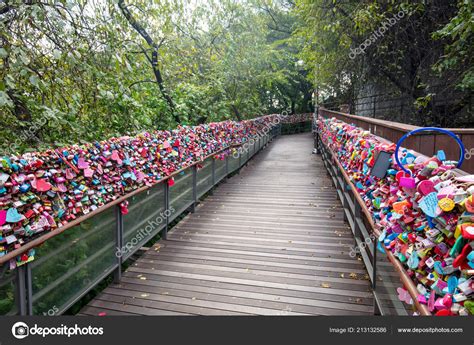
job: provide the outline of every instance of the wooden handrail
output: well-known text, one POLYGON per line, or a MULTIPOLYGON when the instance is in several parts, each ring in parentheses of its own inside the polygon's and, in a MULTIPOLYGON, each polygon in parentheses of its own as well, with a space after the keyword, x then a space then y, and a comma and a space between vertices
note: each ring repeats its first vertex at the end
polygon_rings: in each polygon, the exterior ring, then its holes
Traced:
MULTIPOLYGON (((323 107, 318 108, 323 112, 332 113, 336 115, 343 116, 350 119, 360 121, 371 124, 385 127, 393 129, 404 132, 408 132, 415 129, 421 128, 422 127, 396 122, 372 118, 351 114, 341 112, 327 109, 323 107)), ((460 134, 474 134, 474 129, 468 128, 445 128, 453 133, 460 134)), ((418 135, 428 135, 428 133, 422 133, 418 135)))
POLYGON ((119 204, 133 196, 152 188, 161 183, 162 183, 175 176, 187 169, 203 162, 207 159, 228 149, 241 146, 246 143, 242 143, 240 144, 232 144, 210 154, 199 161, 193 163, 178 170, 150 185, 141 187, 114 200, 85 215, 82 216, 41 236, 27 243, 21 247, 5 254, 0 257, 0 266, 1 266, 20 255, 42 244, 48 240, 59 235, 69 229, 74 227, 91 218, 105 211, 110 208, 119 204))
MULTIPOLYGON (((386 139, 391 142, 395 142, 404 135, 412 130, 418 129, 421 127, 400 123, 377 119, 354 115, 326 109, 321 107, 318 111, 319 115, 325 118, 330 118, 334 117, 337 119, 347 123, 352 123, 359 127, 369 131, 373 134, 386 139)), ((444 150, 448 159, 453 160, 458 160, 460 153, 458 147, 452 144, 452 139, 443 134, 432 131, 425 131, 408 137, 403 146, 430 157, 436 154, 438 150, 444 150)), ((465 149, 471 153, 474 148, 474 129, 470 128, 445 128, 460 137, 465 146, 465 149)), ((474 159, 465 159, 463 163, 462 169, 470 174, 474 174, 474 159)))

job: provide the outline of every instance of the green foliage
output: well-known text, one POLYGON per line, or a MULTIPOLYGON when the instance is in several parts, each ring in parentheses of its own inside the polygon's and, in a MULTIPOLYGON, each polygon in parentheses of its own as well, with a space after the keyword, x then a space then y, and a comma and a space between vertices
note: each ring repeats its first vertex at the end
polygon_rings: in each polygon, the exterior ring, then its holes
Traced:
MULTIPOLYGON (((44 149, 53 145, 95 140, 153 128, 174 128, 177 124, 157 84, 150 60, 152 49, 125 18, 116 1, 92 2, 85 0, 49 1, 31 1, 12 0, 0 8, 0 105, 1 118, 0 145, 5 153, 20 152, 31 149, 44 149)), ((190 125, 211 121, 253 117, 260 114, 280 111, 289 106, 296 110, 308 111, 308 97, 311 93, 311 86, 305 79, 305 70, 295 68, 296 50, 290 50, 288 44, 295 18, 286 2, 254 1, 214 1, 204 2, 141 0, 125 2, 128 9, 158 45, 157 65, 160 69, 166 90, 174 102, 181 123, 190 125)))
MULTIPOLYGON (((474 45, 474 17, 472 0, 461 0, 458 4, 447 1, 368 1, 297 0, 295 11, 299 19, 299 27, 295 30, 294 41, 300 52, 300 58, 304 60, 310 70, 309 79, 313 82, 321 100, 333 100, 339 103, 352 103, 360 91, 380 86, 381 90, 389 90, 413 103, 412 122, 420 124, 453 125, 465 126, 473 123, 474 119, 463 118, 469 111, 469 105, 474 87, 474 77, 472 53, 474 45), (454 125, 451 118, 459 114, 458 121, 454 125)), ((382 93, 375 89, 371 94, 382 93)))
POLYGON ((445 53, 432 68, 441 75, 452 72, 452 70, 461 69, 459 78, 456 86, 462 90, 474 90, 474 65, 472 56, 474 44, 474 5, 472 1, 468 0, 464 0, 458 2, 458 13, 441 29, 433 33, 433 39, 445 39, 449 41, 445 46, 445 53))

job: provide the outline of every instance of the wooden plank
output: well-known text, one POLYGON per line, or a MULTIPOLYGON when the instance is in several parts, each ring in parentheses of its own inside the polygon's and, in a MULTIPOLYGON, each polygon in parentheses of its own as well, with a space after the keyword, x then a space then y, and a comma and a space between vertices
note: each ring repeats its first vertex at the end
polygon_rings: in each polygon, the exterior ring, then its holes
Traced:
MULTIPOLYGON (((214 291, 211 289, 219 289, 232 294, 240 292, 245 293, 249 292, 262 294, 267 296, 267 298, 280 300, 284 296, 303 300, 328 301, 342 302, 348 304, 368 305, 373 306, 373 298, 369 293, 366 297, 358 297, 338 295, 317 294, 309 292, 251 285, 240 284, 202 280, 187 278, 167 276, 155 276, 156 279, 141 280, 129 272, 124 274, 122 283, 131 283, 146 286, 161 286, 168 287, 174 284, 179 285, 181 289, 193 291, 214 291)), ((304 302, 310 304, 312 302, 304 302)))
POLYGON ((356 291, 368 292, 367 284, 367 280, 362 276, 356 279, 322 276, 307 276, 296 274, 282 272, 264 271, 240 269, 228 267, 217 266, 193 265, 188 264, 180 267, 179 262, 169 266, 164 263, 159 264, 153 267, 144 263, 138 266, 130 268, 130 272, 139 272, 145 277, 151 275, 160 273, 179 276, 193 275, 227 278, 232 278, 280 284, 285 284, 291 280, 292 285, 307 286, 318 286, 323 287, 328 286, 349 292, 356 291))
POLYGON ((90 306, 86 306, 86 307, 82 309, 80 314, 75 314, 78 316, 97 316, 105 314, 104 316, 138 316, 139 314, 132 313, 128 312, 113 310, 106 309, 102 308, 98 308, 90 306))
POLYGON ((126 303, 128 300, 124 298, 111 298, 104 294, 100 294, 98 297, 91 301, 88 305, 107 312, 107 310, 114 311, 137 314, 140 315, 169 316, 192 315, 173 311, 150 308, 145 305, 141 306, 131 303, 126 303))
POLYGON ((184 253, 179 253, 167 251, 161 253, 157 252, 147 253, 146 259, 152 261, 160 260, 161 261, 169 261, 174 260, 178 262, 199 262, 212 264, 214 262, 219 262, 220 265, 229 265, 232 267, 242 267, 247 268, 250 264, 254 267, 262 266, 269 270, 273 269, 283 271, 288 270, 292 272, 298 272, 298 270, 314 272, 319 271, 329 275, 340 275, 343 273, 367 274, 364 268, 345 267, 341 266, 337 267, 337 271, 334 271, 334 267, 333 263, 324 265, 320 264, 311 264, 310 262, 302 261, 295 261, 298 263, 289 263, 285 262, 281 259, 279 260, 263 261, 245 256, 238 256, 234 259, 230 254, 224 257, 216 256, 197 255, 188 252, 184 253))
POLYGON ((211 243, 204 244, 200 243, 186 243, 166 242, 166 247, 177 248, 186 248, 187 250, 208 251, 224 253, 241 254, 252 256, 256 256, 273 258, 274 257, 278 258, 295 259, 323 262, 334 262, 345 263, 362 264, 346 255, 340 258, 324 254, 312 253, 305 255, 307 253, 295 253, 287 251, 280 251, 262 250, 254 251, 244 247, 234 247, 235 249, 230 248, 227 246, 218 245, 211 243))
POLYGON ((332 288, 337 283, 327 283, 327 280, 316 279, 310 283, 303 280, 284 279, 279 277, 259 277, 254 275, 224 274, 216 271, 206 270, 205 272, 191 271, 172 269, 168 270, 164 269, 157 271, 140 268, 138 269, 130 268, 129 272, 139 273, 142 277, 149 278, 153 278, 155 274, 167 275, 168 276, 189 278, 243 284, 279 288, 302 291, 309 291, 319 293, 367 298, 371 294, 368 288, 364 289, 359 286, 355 290, 355 285, 348 286, 341 283, 337 284, 338 288, 332 288))
MULTIPOLYGON (((181 227, 173 231, 173 234, 177 236, 190 235, 199 235, 212 237, 225 235, 228 236, 239 236, 246 237, 253 236, 259 239, 280 239, 287 240, 287 233, 279 232, 281 233, 274 233, 267 231, 255 231, 249 230, 245 231, 243 230, 239 231, 231 229, 229 230, 222 230, 215 228, 202 229, 198 230, 192 227, 181 227)), ((324 232, 315 233, 307 232, 300 234, 293 234, 292 238, 295 240, 311 242, 315 239, 322 243, 338 241, 347 244, 353 244, 354 240, 346 232, 345 236, 334 234, 331 236, 320 235, 324 232)))
POLYGON ((350 248, 331 249, 309 248, 305 248, 293 246, 290 243, 286 244, 282 244, 278 246, 269 244, 262 245, 258 244, 246 244, 242 246, 245 243, 239 243, 238 239, 235 239, 227 241, 207 241, 195 240, 191 241, 174 237, 173 242, 193 243, 206 245, 209 244, 215 247, 226 248, 232 249, 237 248, 253 251, 260 251, 272 253, 284 252, 288 254, 316 256, 321 256, 339 258, 349 257, 350 248))
MULTIPOLYGON (((267 262, 253 262, 249 260, 225 258, 217 258, 207 257, 210 259, 197 259, 195 256, 190 258, 188 257, 183 258, 173 253, 172 257, 164 254, 155 256, 150 260, 146 260, 145 264, 156 264, 160 263, 170 265, 192 265, 196 264, 219 267, 238 268, 248 270, 253 272, 258 271, 262 271, 288 273, 293 273, 301 275, 327 277, 338 277, 342 278, 357 277, 363 277, 367 274, 363 269, 343 268, 338 268, 337 272, 333 270, 333 267, 325 266, 321 267, 315 266, 307 266, 267 262)), ((139 267, 144 262, 140 262, 133 266, 139 267)))
MULTIPOLYGON (((326 236, 330 236, 334 235, 338 237, 347 235, 350 231, 347 227, 347 225, 341 226, 338 225, 334 226, 329 225, 325 226, 321 224, 316 224, 308 228, 304 228, 292 229, 291 227, 281 223, 277 228, 270 226, 258 226, 235 224, 237 223, 229 224, 218 223, 220 224, 211 224, 216 225, 213 229, 225 231, 228 229, 233 229, 261 232, 269 231, 276 233, 283 233, 288 234, 289 232, 297 234, 309 234, 307 235, 316 234, 323 234, 326 236)), ((194 221, 190 224, 182 221, 177 226, 178 229, 183 228, 189 228, 197 230, 202 230, 209 229, 209 223, 198 221, 200 222, 194 221)))
MULTIPOLYGON (((305 299, 287 298, 283 297, 276 299, 264 294, 223 290, 225 289, 207 288, 200 291, 183 289, 183 286, 176 284, 171 284, 165 287, 151 286, 145 286, 137 284, 122 283, 119 288, 110 288, 106 291, 111 294, 116 293, 121 296, 123 290, 128 290, 125 295, 137 298, 142 296, 146 299, 159 300, 165 296, 183 298, 186 303, 206 305, 223 308, 222 310, 243 310, 247 312, 252 311, 256 314, 267 315, 294 315, 298 314, 315 315, 343 315, 348 308, 346 303, 319 301, 305 299), (220 302, 216 304, 208 302, 220 302)), ((362 305, 350 305, 351 315, 357 315, 361 313, 371 312, 372 306, 362 305)))
POLYGON ((134 303, 146 305, 155 305, 156 301, 164 301, 167 303, 172 304, 173 308, 180 308, 193 310, 196 309, 201 309, 202 311, 199 315, 290 315, 303 315, 306 313, 300 313, 282 309, 274 309, 256 306, 256 303, 249 305, 234 303, 230 303, 231 300, 237 302, 244 302, 236 298, 226 299, 222 302, 216 300, 223 299, 216 296, 212 299, 203 299, 207 294, 183 292, 176 290, 169 292, 168 289, 162 290, 155 288, 156 293, 144 293, 140 291, 129 290, 128 285, 123 285, 118 289, 111 287, 106 290, 111 299, 115 291, 119 300, 124 297, 132 299, 134 303), (159 291, 168 292, 162 296, 159 291), (214 310, 213 313, 208 314, 209 310, 214 310), (175 295, 185 296, 187 297, 178 297, 175 295))

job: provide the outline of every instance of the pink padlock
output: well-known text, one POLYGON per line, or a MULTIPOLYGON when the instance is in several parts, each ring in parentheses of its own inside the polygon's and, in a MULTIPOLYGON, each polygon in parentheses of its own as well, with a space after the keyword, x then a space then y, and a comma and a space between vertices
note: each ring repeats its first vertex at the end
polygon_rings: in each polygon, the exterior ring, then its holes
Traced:
POLYGON ((401 177, 399 182, 399 186, 410 189, 414 189, 416 187, 416 183, 414 178, 410 177, 401 177))

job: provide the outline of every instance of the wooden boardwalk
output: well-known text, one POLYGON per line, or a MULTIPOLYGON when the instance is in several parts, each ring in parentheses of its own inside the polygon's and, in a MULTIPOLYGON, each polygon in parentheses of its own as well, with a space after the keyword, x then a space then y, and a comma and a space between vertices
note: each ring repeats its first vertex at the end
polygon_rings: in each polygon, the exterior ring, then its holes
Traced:
POLYGON ((198 206, 194 214, 190 214, 171 230, 166 241, 160 241, 124 272, 121 284, 109 286, 81 311, 81 315, 97 315, 101 312, 112 315, 373 315, 373 300, 368 277, 362 262, 349 256, 349 248, 354 242, 350 229, 343 221, 343 211, 320 157, 311 154, 313 141, 310 133, 279 137, 265 150, 254 157, 240 173, 222 184, 198 206))

